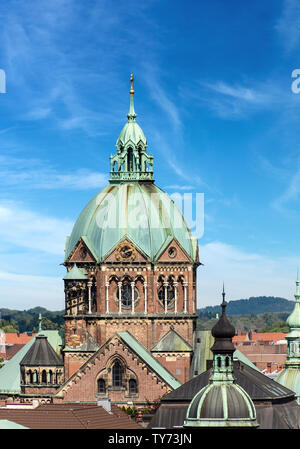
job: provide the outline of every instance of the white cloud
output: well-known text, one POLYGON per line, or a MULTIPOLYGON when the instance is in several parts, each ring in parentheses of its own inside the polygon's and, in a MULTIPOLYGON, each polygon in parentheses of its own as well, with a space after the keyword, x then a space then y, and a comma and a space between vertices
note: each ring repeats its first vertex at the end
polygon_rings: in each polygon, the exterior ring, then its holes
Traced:
POLYGON ((49 166, 45 167, 45 163, 38 160, 19 159, 15 158, 2 156, 0 159, 0 178, 2 186, 13 186, 32 189, 58 189, 85 190, 99 188, 99 189, 107 183, 108 175, 100 172, 94 172, 87 169, 80 169, 76 170, 71 173, 61 173, 49 166))
POLYGON ((198 268, 198 307, 204 307, 208 305, 215 305, 220 304, 222 299, 221 295, 223 280, 224 282, 228 300, 244 299, 253 296, 278 296, 293 300, 294 286, 294 282, 296 275, 296 270, 299 263, 299 257, 272 257, 257 253, 249 253, 234 246, 219 241, 215 241, 204 245, 200 245, 199 251, 200 257, 200 261, 205 265, 198 268))
POLYGON ((63 251, 65 244, 65 239, 72 229, 73 223, 67 220, 63 220, 42 215, 36 212, 24 209, 23 206, 13 202, 2 202, 0 205, 0 242, 9 243, 15 246, 41 251, 52 254, 63 256, 63 251))
POLYGON ((300 5, 298 0, 285 0, 283 3, 283 9, 282 14, 277 23, 275 27, 279 34, 282 38, 282 42, 284 46, 288 52, 295 50, 298 46, 300 42, 300 5))
POLYGON ((64 309, 64 288, 62 278, 18 274, 10 272, 0 271, 0 308, 10 308, 22 310, 40 306, 47 308, 49 310, 60 310, 64 309))

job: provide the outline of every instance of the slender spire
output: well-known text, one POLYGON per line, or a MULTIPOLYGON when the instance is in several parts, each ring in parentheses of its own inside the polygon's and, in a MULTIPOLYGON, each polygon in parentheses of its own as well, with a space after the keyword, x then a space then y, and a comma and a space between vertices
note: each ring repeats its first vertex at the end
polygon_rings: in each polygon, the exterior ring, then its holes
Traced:
POLYGON ((222 298, 223 298, 221 306, 222 308, 222 315, 225 315, 226 302, 225 301, 225 294, 224 283, 223 281, 223 285, 222 298))
POLYGON ((130 107, 128 115, 127 113, 128 121, 135 121, 137 116, 134 109, 133 95, 134 95, 133 83, 134 79, 133 75, 132 73, 130 79, 131 87, 129 92, 130 94, 130 107))
POLYGON ((39 315, 39 327, 38 331, 41 332, 42 330, 42 316, 40 312, 39 315))
POLYGON ((294 296, 295 296, 295 300, 298 302, 300 301, 300 297, 299 284, 300 284, 299 277, 299 269, 297 269, 297 273, 296 288, 296 292, 294 296))

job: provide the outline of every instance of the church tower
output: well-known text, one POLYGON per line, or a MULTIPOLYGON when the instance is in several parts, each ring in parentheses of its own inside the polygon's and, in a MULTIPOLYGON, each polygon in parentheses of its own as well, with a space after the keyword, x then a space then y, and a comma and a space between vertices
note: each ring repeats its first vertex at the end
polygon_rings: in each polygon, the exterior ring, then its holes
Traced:
POLYGON ((110 182, 87 205, 80 214, 66 243, 64 264, 67 269, 65 280, 65 346, 64 351, 65 379, 69 378, 96 351, 117 333, 127 333, 146 349, 154 358, 182 383, 189 379, 196 321, 196 271, 199 264, 197 239, 193 237, 180 210, 169 196, 154 184, 153 157, 147 150, 147 140, 136 120, 133 97, 133 77, 131 74, 130 105, 126 123, 116 142, 116 153, 110 156, 110 182))

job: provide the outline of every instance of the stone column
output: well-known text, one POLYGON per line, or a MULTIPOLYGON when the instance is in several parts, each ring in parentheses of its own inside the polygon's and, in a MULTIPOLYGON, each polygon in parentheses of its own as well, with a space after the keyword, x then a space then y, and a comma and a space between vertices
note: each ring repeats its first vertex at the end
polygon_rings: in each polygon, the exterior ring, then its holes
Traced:
POLYGON ((168 282, 165 282, 163 283, 164 287, 164 299, 165 305, 164 303, 165 309, 165 313, 167 313, 167 307, 168 303, 167 302, 168 286, 168 282))
POLYGON ((135 281, 131 282, 132 299, 132 309, 131 313, 133 314, 135 313, 134 304, 134 300, 135 286, 135 282, 133 282, 135 281))
POLYGON ((92 304, 92 302, 91 293, 92 281, 88 281, 87 285, 88 287, 88 313, 91 314, 92 312, 91 308, 92 304))
POLYGON ((184 313, 187 313, 187 288, 188 284, 187 282, 183 282, 184 292, 184 313))
POLYGON ((144 299, 145 297, 144 302, 144 313, 147 314, 147 282, 145 281, 143 285, 144 285, 144 299))
POLYGON ((178 288, 178 282, 174 282, 173 284, 174 288, 174 295, 175 299, 174 312, 177 313, 177 304, 178 288))
POLYGON ((122 300, 122 282, 118 282, 119 296, 119 314, 123 313, 122 312, 122 303, 121 298, 122 300))
POLYGON ((110 285, 108 281, 107 281, 105 285, 106 285, 106 312, 108 315, 109 311, 109 285, 110 285))

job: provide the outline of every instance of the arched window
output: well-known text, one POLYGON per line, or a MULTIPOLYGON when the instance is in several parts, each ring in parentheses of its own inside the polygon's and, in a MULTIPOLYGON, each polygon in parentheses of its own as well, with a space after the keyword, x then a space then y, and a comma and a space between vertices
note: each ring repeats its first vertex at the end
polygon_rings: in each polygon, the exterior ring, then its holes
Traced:
MULTIPOLYGON (((126 307, 130 307, 132 304, 132 289, 131 285, 129 281, 124 281, 122 286, 121 289, 121 299, 122 305, 126 307)), ((138 291, 137 287, 134 287, 134 299, 135 303, 138 298, 138 291)), ((119 301, 119 289, 117 289, 117 298, 119 301)))
POLYGON ((217 357, 217 367, 220 368, 221 368, 221 357, 217 357))
POLYGON ((230 360, 228 356, 226 356, 225 361, 225 367, 229 367, 229 362, 230 360))
POLYGON ((47 383, 47 374, 45 370, 43 370, 42 373, 42 383, 47 383))
POLYGON ((137 387, 137 383, 135 379, 130 379, 129 382, 129 392, 130 394, 134 394, 138 392, 137 387))
POLYGON ((28 373, 29 375, 29 383, 32 384, 33 382, 33 374, 31 370, 30 369, 28 373))
MULTIPOLYGON (((172 285, 168 285, 167 290, 167 304, 171 303, 175 296, 175 291, 173 286, 172 285)), ((158 291, 158 296, 160 301, 164 303, 165 301, 165 286, 161 286, 158 291)))
POLYGON ((98 393, 105 393, 106 391, 106 387, 105 380, 101 378, 99 379, 98 379, 97 383, 97 387, 98 393))
POLYGON ((119 362, 115 362, 112 369, 112 383, 113 387, 121 387, 122 385, 122 367, 120 363, 119 362))

